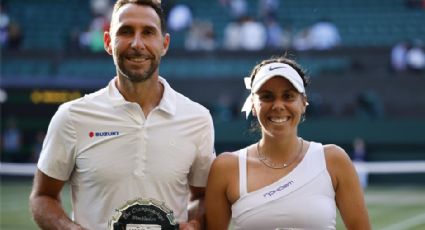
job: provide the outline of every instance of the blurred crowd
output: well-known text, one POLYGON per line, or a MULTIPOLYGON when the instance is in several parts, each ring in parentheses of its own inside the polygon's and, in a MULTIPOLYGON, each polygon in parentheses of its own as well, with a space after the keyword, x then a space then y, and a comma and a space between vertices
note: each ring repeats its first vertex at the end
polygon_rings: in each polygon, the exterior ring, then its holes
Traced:
POLYGON ((424 44, 422 40, 418 39, 412 40, 405 40, 398 43, 393 46, 391 52, 391 68, 394 72, 399 73, 403 73, 407 72, 414 73, 423 73, 425 69, 425 53, 424 44))
MULTIPOLYGON (((284 2, 277 0, 258 0, 254 1, 240 0, 215 0, 223 13, 224 23, 217 26, 213 20, 197 13, 189 1, 169 0, 162 0, 163 7, 166 12, 168 29, 173 37, 173 44, 188 50, 195 51, 199 50, 208 51, 222 49, 235 51, 239 50, 256 51, 267 49, 292 50, 304 51, 309 50, 328 50, 342 45, 343 39, 337 25, 329 18, 324 15, 317 21, 303 28, 294 28, 290 21, 285 21, 278 17, 278 11, 284 2)), ((113 9, 114 0, 89 0, 91 19, 86 25, 77 25, 69 31, 67 45, 69 50, 88 50, 92 52, 103 52, 103 32, 109 28, 110 16, 113 9)), ((405 41, 395 44, 391 59, 392 68, 396 71, 405 71, 402 69, 423 69, 422 58, 424 50, 420 40, 415 41, 405 41)), ((4 0, 0 6, 0 40, 2 48, 11 49, 18 49, 22 44, 25 33, 17 21, 10 17, 8 13, 7 5, 4 0)), ((420 9, 425 9, 423 0, 405 0, 406 8, 413 10, 420 9)))
MULTIPOLYGON (((258 0, 254 1, 240 0, 216 0, 224 15, 225 25, 217 25, 215 21, 203 15, 199 15, 198 11, 193 9, 191 1, 167 0, 162 0, 162 4, 167 16, 167 25, 174 38, 182 37, 182 39, 175 39, 174 43, 179 43, 178 47, 183 47, 187 50, 200 50, 209 51, 217 49, 257 51, 267 49, 277 49, 284 50, 289 49, 302 51, 309 50, 325 50, 337 47, 343 43, 343 39, 337 25, 325 15, 315 22, 302 28, 294 28, 290 21, 282 20, 278 11, 284 2, 277 0, 258 0)), ((88 50, 94 52, 103 52, 103 32, 108 29, 114 0, 88 0, 91 13, 91 20, 85 25, 77 25, 69 31, 67 45, 69 50, 88 50)), ((19 49, 23 42, 25 33, 17 21, 9 16, 7 2, 3 0, 0 4, 0 41, 2 49, 19 49)), ((412 53, 406 62, 413 58, 417 63, 418 49, 423 51, 423 47, 416 42, 403 44, 398 44, 394 56, 401 56, 401 49, 412 49, 412 53), (400 48, 404 46, 409 48, 400 48)), ((425 10, 425 0, 405 0, 405 8, 413 10, 425 10)), ((398 72, 398 64, 393 68, 398 72)), ((393 57, 398 60, 402 57, 393 57)))
MULTIPOLYGON (((276 0, 258 0, 258 12, 254 15, 250 15, 248 11, 249 6, 247 0, 218 0, 220 5, 225 13, 230 19, 223 31, 223 38, 217 38, 213 21, 194 14, 194 11, 190 5, 182 3, 177 0, 163 0, 162 2, 167 18, 167 27, 171 34, 183 37, 183 47, 188 50, 199 50, 210 51, 219 48, 230 50, 243 50, 254 51, 273 48, 293 48, 299 50, 304 50, 315 49, 320 50, 329 49, 340 45, 341 39, 338 29, 333 22, 325 18, 302 30, 294 34, 290 25, 283 27, 278 20, 276 11, 279 7, 280 1, 276 0)), ((92 16, 92 20, 83 31, 75 30, 71 31, 70 38, 72 47, 97 52, 103 51, 103 31, 108 28, 110 19, 109 16, 113 6, 113 0, 90 0, 92 16)))
POLYGON ((0 2, 0 44, 2 49, 10 49, 14 50, 18 49, 21 45, 23 38, 23 36, 20 25, 17 23, 15 19, 10 17, 8 11, 7 6, 4 2, 0 2))

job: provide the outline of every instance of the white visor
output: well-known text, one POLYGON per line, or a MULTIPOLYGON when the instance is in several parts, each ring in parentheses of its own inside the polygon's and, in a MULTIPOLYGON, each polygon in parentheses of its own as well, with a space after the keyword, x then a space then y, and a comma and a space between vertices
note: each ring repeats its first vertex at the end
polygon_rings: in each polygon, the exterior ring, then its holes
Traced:
POLYGON ((305 90, 302 78, 294 68, 287 64, 274 62, 275 63, 270 63, 262 66, 255 76, 253 82, 251 82, 251 78, 249 77, 244 78, 246 88, 251 90, 250 94, 246 100, 242 108, 242 112, 246 112, 246 117, 248 117, 251 111, 252 107, 252 94, 257 92, 262 86, 266 82, 270 79, 276 76, 282 77, 288 80, 295 88, 299 93, 305 94, 305 90))

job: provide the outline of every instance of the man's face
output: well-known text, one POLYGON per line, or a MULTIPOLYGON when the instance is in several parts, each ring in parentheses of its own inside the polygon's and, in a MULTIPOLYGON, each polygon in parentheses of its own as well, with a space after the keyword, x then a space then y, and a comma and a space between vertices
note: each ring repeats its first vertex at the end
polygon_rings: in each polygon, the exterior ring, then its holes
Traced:
POLYGON ((104 34, 105 50, 113 57, 117 70, 118 76, 122 76, 133 82, 142 82, 152 77, 155 73, 158 74, 158 67, 160 62, 161 56, 165 55, 168 48, 170 39, 167 33, 164 37, 162 34, 159 17, 152 7, 133 4, 127 4, 123 6, 113 15, 110 30, 104 34))

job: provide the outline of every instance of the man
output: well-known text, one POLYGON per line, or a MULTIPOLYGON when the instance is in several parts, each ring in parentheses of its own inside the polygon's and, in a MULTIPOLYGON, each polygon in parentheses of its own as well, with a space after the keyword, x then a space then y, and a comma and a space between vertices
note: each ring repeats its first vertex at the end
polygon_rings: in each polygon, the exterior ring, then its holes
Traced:
POLYGON ((35 220, 42 229, 106 229, 116 210, 122 207, 126 202, 139 198, 155 199, 163 202, 172 209, 181 229, 199 229, 202 224, 204 189, 211 163, 215 156, 213 149, 214 134, 212 120, 208 110, 173 90, 165 80, 159 76, 159 63, 169 47, 170 37, 165 31, 164 17, 160 4, 152 0, 118 0, 113 11, 110 30, 104 34, 105 49, 113 58, 117 74, 107 87, 77 100, 61 105, 51 122, 40 157, 32 191, 30 198, 30 206, 35 220), (67 181, 70 185, 72 194, 73 214, 72 221, 67 215, 60 204, 60 192, 67 181), (197 200, 197 207, 194 215, 188 218, 189 193, 191 200, 197 200))

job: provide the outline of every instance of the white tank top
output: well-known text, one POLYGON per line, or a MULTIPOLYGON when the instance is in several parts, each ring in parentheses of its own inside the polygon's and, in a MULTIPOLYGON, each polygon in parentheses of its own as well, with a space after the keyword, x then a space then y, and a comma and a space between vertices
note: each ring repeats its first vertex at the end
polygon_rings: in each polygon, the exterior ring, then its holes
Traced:
POLYGON ((248 193, 247 190, 247 176, 246 162, 247 152, 246 148, 239 150, 239 181, 240 197, 232 206, 232 222, 234 230, 242 229, 245 230, 275 230, 276 228, 299 229, 336 229, 336 214, 335 193, 333 189, 331 178, 326 168, 326 164, 323 147, 320 143, 311 142, 308 150, 302 161, 288 174, 277 181, 258 190, 248 193))

